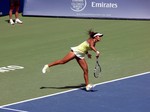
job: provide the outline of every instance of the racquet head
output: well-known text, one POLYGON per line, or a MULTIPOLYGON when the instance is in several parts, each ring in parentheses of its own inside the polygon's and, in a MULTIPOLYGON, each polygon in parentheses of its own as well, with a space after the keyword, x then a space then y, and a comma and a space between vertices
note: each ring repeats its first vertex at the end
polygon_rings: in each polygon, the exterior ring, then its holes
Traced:
POLYGON ((98 60, 98 58, 96 58, 96 62, 94 70, 94 77, 97 78, 101 75, 101 68, 100 64, 98 60))

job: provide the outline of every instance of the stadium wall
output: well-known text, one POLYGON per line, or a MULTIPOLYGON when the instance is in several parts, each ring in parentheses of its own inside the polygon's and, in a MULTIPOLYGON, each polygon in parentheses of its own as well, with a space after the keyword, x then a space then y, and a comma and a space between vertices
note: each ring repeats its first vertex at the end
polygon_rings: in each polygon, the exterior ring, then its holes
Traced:
MULTIPOLYGON (((0 16, 4 16, 9 14, 9 7, 10 5, 9 0, 0 0, 0 16)), ((20 7, 20 11, 18 12, 23 12, 23 8, 24 0, 20 0, 21 4, 20 7)))
POLYGON ((23 15, 28 16, 45 16, 64 17, 71 17, 90 18, 110 18, 129 19, 150 19, 150 0, 25 0, 24 5, 23 15))

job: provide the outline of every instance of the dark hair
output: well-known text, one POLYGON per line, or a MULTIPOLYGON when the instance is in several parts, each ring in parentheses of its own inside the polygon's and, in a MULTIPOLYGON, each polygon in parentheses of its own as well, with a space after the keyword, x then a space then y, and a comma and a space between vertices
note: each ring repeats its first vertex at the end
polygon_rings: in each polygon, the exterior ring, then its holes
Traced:
POLYGON ((90 38, 94 38, 94 36, 97 32, 92 31, 92 30, 91 28, 88 32, 88 36, 89 34, 90 38))

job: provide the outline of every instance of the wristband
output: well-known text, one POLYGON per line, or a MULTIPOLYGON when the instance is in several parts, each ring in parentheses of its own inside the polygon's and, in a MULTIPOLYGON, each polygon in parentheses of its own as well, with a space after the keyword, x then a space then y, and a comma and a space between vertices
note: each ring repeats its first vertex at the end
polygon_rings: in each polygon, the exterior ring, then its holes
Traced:
POLYGON ((96 54, 99 54, 101 52, 97 51, 96 50, 96 54))

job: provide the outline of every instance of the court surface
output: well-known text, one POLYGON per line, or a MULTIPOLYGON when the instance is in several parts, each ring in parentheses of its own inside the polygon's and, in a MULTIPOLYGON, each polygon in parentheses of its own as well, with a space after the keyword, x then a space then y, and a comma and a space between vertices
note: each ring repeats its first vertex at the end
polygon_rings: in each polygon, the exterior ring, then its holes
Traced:
POLYGON ((62 92, 41 97, 28 100, 15 103, 6 105, 0 107, 0 112, 149 112, 150 110, 150 87, 149 89, 150 81, 150 72, 146 72, 146 73, 137 74, 132 76, 122 78, 97 84, 96 84, 94 89, 92 91, 88 92, 85 91, 84 88, 76 89, 74 89, 62 92))

